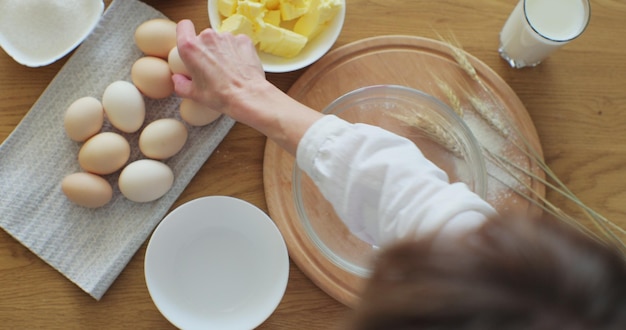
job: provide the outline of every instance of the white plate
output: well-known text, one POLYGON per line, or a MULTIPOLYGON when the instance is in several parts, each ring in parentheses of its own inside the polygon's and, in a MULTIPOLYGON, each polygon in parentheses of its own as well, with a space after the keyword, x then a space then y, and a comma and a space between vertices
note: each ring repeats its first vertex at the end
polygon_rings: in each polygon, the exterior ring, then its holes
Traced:
MULTIPOLYGON (((346 4, 344 0, 341 9, 329 23, 327 27, 318 35, 309 41, 298 55, 292 58, 285 58, 258 51, 265 73, 281 73, 294 71, 305 67, 313 63, 327 53, 334 44, 341 32, 345 18, 346 8, 346 4)), ((216 28, 220 26, 222 19, 217 9, 218 0, 208 0, 208 10, 209 20, 211 27, 216 28)))
POLYGON ((174 325, 182 329, 252 329, 264 322, 274 311, 283 297, 288 279, 289 263, 286 245, 280 232, 272 220, 262 211, 246 201, 224 196, 212 196, 192 200, 175 209, 156 228, 149 242, 145 258, 145 277, 150 296, 161 313, 174 325))
POLYGON ((104 2, 100 0, 1 0, 0 5, 0 47, 17 62, 23 65, 31 67, 37 67, 50 64, 66 55, 75 48, 88 36, 98 23, 104 11, 104 2))

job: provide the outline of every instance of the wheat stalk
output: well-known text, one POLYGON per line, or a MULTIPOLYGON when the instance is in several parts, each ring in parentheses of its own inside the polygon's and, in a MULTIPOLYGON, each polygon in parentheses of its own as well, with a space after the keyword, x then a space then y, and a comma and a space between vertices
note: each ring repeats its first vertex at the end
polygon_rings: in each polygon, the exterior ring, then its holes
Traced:
MULTIPOLYGON (((611 227, 622 234, 626 234, 624 229, 611 222, 587 206, 574 196, 524 168, 499 155, 494 154, 488 151, 487 153, 492 161, 493 161, 514 177, 514 173, 508 170, 511 167, 538 181, 562 195, 572 197, 572 201, 585 211, 586 215, 592 219, 592 223, 596 225, 603 235, 619 249, 623 256, 626 256, 626 245, 607 226, 611 227)), ((548 200, 544 195, 539 193, 523 181, 519 180, 518 183, 524 186, 525 191, 514 187, 509 187, 534 205, 539 206, 544 210, 556 218, 568 224, 594 239, 603 243, 607 243, 607 241, 602 239, 572 216, 566 213, 548 200)), ((520 178, 516 175, 515 178, 520 178)))
POLYGON ((464 116, 464 112, 461 106, 461 102, 459 98, 454 91, 451 86, 438 77, 435 78, 436 83, 440 90, 442 90, 445 96, 447 97, 449 104, 458 116, 462 118, 464 116))
POLYGON ((394 112, 385 112, 385 115, 392 117, 412 127, 419 128, 422 133, 438 144, 458 157, 461 157, 461 151, 457 142, 451 134, 438 125, 433 124, 432 122, 423 118, 417 111, 413 111, 411 116, 394 112))
MULTIPOLYGON (((481 145, 484 154, 487 158, 515 180, 523 189, 518 188, 492 175, 497 180, 532 204, 537 206, 557 219, 563 221, 587 235, 606 244, 612 244, 617 247, 624 257, 626 257, 626 243, 616 235, 614 231, 626 236, 626 231, 585 204, 565 185, 545 162, 540 152, 536 150, 502 109, 502 105, 482 79, 454 36, 448 39, 439 36, 449 47, 450 53, 462 71, 479 89, 480 93, 472 92, 470 86, 458 86, 463 92, 462 94, 477 114, 503 138, 528 158, 545 176, 536 174, 532 171, 518 165, 514 161, 490 151, 485 145, 481 145), (543 193, 543 190, 539 191, 526 182, 524 178, 530 178, 575 204, 599 231, 600 235, 592 231, 577 218, 567 213, 548 200, 543 193)), ((450 105, 462 119, 465 113, 462 107, 461 97, 455 93, 455 89, 441 79, 437 75, 433 75, 436 83, 440 90, 446 97, 450 105)), ((428 126, 424 122, 418 123, 407 117, 397 117, 401 120, 413 125, 428 126)), ((451 139, 446 136, 441 144, 449 149, 453 148, 458 149, 449 145, 451 139)), ((447 132, 433 130, 429 133, 434 137, 447 132)), ((466 79, 462 80, 467 83, 466 79)))
MULTIPOLYGON (((546 212, 586 234, 604 243, 611 243, 617 247, 624 256, 626 256, 626 243, 616 235, 614 231, 626 236, 626 230, 606 218, 582 202, 558 177, 545 162, 540 152, 534 148, 508 116, 502 105, 490 89, 480 77, 466 54, 459 45, 458 40, 453 37, 447 40, 439 36, 449 47, 450 53, 461 70, 479 89, 479 93, 472 92, 470 86, 459 86, 474 111, 499 134, 532 161, 545 175, 544 177, 518 165, 513 161, 503 156, 492 153, 486 146, 481 145, 484 153, 489 159, 517 181, 524 189, 518 188, 501 180, 500 181, 532 204, 540 207, 546 212), (579 220, 568 214, 545 198, 543 193, 535 189, 523 179, 527 177, 540 183, 545 187, 564 197, 575 204, 599 231, 600 235, 592 231, 579 220)), ((461 108, 460 98, 448 84, 442 82, 437 78, 436 83, 448 100, 453 108, 461 108)), ((462 80, 467 84, 467 78, 462 80)))

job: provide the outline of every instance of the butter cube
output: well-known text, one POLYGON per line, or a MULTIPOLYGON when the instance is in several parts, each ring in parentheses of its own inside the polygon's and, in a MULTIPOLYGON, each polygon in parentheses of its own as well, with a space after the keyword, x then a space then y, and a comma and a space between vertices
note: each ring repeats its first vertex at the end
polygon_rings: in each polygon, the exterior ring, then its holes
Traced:
POLYGON ((280 0, 265 0, 265 7, 269 10, 279 10, 280 2, 280 0))
POLYGON ((259 51, 287 58, 293 57, 299 54, 308 42, 322 31, 340 10, 344 0, 218 0, 218 8, 221 15, 225 18, 219 28, 219 32, 229 32, 235 34, 245 34, 251 38, 259 51))
POLYGON ((298 19, 294 26, 293 31, 297 33, 305 36, 311 39, 321 32, 326 25, 337 13, 341 7, 341 0, 312 0, 310 6, 311 6, 310 10, 298 19))
POLYGON ((253 22, 245 16, 240 14, 235 13, 229 17, 222 21, 222 23, 219 29, 219 32, 229 32, 236 35, 239 34, 244 34, 250 37, 255 44, 259 42, 255 37, 253 22))
POLYGON ((326 23, 333 19, 340 10, 342 5, 342 0, 320 0, 320 4, 318 9, 320 13, 320 17, 322 22, 326 23))
POLYGON ((283 21, 288 21, 299 17, 305 14, 309 9, 310 4, 310 0, 280 0, 280 6, 279 6, 281 13, 281 17, 283 21))
POLYGON ((263 18, 264 22, 276 26, 280 26, 281 20, 281 15, 280 10, 270 10, 265 12, 265 14, 263 18))
POLYGON ((265 12, 265 7, 262 3, 251 0, 239 0, 237 6, 236 13, 244 16, 253 21, 260 17, 264 17, 263 16, 265 12))
POLYGON ((270 24, 266 24, 263 22, 259 22, 259 29, 257 32, 257 37, 259 41, 259 50, 271 54, 288 58, 293 57, 299 54, 306 44, 308 40, 306 37, 284 28, 278 27, 270 24))
POLYGON ((237 8, 238 0, 218 0, 218 11, 222 16, 227 17, 228 17, 235 13, 237 8))

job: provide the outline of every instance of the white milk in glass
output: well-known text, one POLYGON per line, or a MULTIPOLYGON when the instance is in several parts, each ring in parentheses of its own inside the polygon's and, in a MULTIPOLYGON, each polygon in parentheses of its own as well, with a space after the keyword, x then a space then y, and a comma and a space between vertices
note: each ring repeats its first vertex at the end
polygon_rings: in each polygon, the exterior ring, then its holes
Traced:
POLYGON ((499 51, 501 55, 511 66, 519 68, 527 66, 534 66, 538 64, 558 48, 581 34, 587 25, 589 18, 589 0, 521 0, 517 5, 506 22, 500 34, 500 46, 499 51))

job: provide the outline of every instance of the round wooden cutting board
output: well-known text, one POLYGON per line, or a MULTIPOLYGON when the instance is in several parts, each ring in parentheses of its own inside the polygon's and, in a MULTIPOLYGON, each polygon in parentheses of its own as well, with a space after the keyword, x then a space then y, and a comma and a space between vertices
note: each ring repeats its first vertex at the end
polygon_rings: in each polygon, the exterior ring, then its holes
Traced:
MULTIPOLYGON (((519 175, 505 170, 492 157, 504 158, 516 166, 543 178, 543 173, 527 155, 526 150, 533 150, 541 159, 542 151, 535 128, 524 106, 510 87, 492 70, 476 58, 444 42, 413 36, 382 36, 361 40, 341 47, 329 53, 305 72, 288 92, 290 96, 308 106, 321 111, 337 98, 346 93, 365 86, 389 84, 406 86, 420 90, 441 100, 459 113, 484 149, 488 176, 487 200, 501 212, 538 212, 537 208, 514 191, 528 191, 528 187, 540 195, 544 195, 544 187, 540 182, 524 174, 519 175), (453 49, 461 54, 455 57, 453 49)), ((349 306, 354 306, 366 279, 342 268, 324 256, 308 236, 297 211, 293 192, 294 158, 269 139, 266 145, 264 164, 264 183, 269 212, 284 236, 292 259, 307 276, 332 297, 349 306)))

